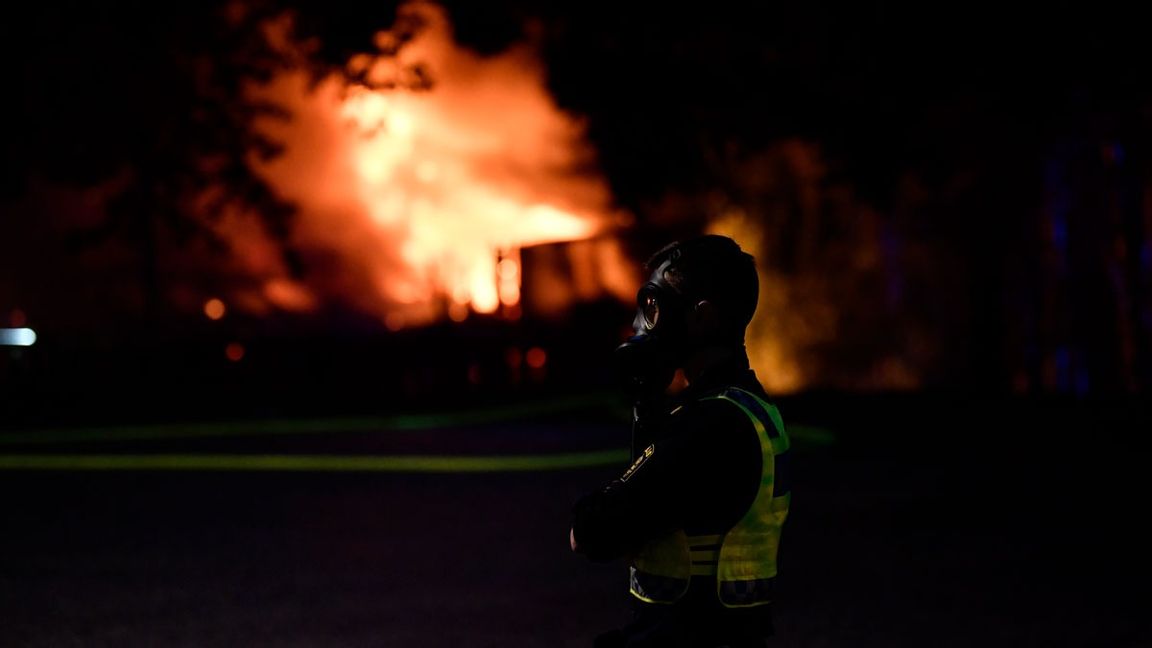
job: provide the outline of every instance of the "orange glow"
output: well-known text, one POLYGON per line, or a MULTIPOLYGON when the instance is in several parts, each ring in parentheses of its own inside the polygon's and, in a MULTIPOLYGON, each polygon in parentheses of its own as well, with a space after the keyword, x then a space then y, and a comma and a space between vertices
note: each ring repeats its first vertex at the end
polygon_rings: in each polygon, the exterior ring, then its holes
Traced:
POLYGON ((293 311, 309 311, 315 307, 315 297, 303 286, 284 278, 278 278, 270 281, 264 286, 264 295, 271 303, 283 309, 293 311))
POLYGON ((389 313, 384 319, 386 328, 390 331, 397 331, 405 327, 405 322, 403 316, 398 313, 389 313))
POLYGON ((462 322, 466 320, 468 316, 468 309, 466 304, 458 303, 451 303, 448 308, 448 314, 450 319, 455 322, 462 322))
POLYGON ((547 355, 545 351, 538 347, 533 347, 528 350, 525 356, 525 360, 528 366, 534 369, 539 369, 543 368, 547 360, 547 355))
POLYGON ((304 72, 286 73, 258 92, 289 107, 292 120, 266 122, 262 127, 271 137, 288 143, 285 154, 269 162, 251 161, 283 197, 300 207, 292 243, 332 261, 330 274, 310 280, 316 285, 289 290, 268 284, 265 297, 280 306, 306 310, 314 307, 313 289, 379 314, 390 330, 425 324, 444 317, 460 322, 471 312, 516 318, 521 297, 520 249, 530 245, 586 239, 622 226, 626 220, 614 211, 606 184, 595 168, 593 153, 583 140, 584 125, 558 109, 546 89, 543 70, 531 45, 520 44, 497 56, 479 57, 455 45, 444 12, 431 3, 412 3, 401 11, 420 15, 426 27, 401 52, 399 60, 358 57, 349 64, 383 79, 418 60, 434 81, 431 91, 373 90, 329 78, 313 88, 304 72))
POLYGON ((223 301, 217 298, 211 298, 204 303, 203 310, 207 317, 212 320, 221 320, 225 315, 227 310, 223 301))
MULTIPOLYGON (((767 390, 777 393, 793 393, 802 388, 807 382, 796 354, 798 347, 797 331, 810 331, 805 327, 796 327, 787 318, 796 311, 789 302, 790 287, 783 278, 761 269, 759 301, 755 316, 749 326, 746 335, 750 363, 767 390)), ((707 229, 708 233, 727 236, 735 240, 743 250, 758 258, 763 258, 763 224, 740 210, 734 209, 711 222, 707 229)))
POLYGON ((520 277, 520 292, 525 312, 553 319, 564 314, 577 303, 591 301, 609 296, 629 305, 634 302, 636 291, 641 282, 640 265, 629 258, 619 238, 608 236, 599 237, 558 245, 542 245, 527 247, 521 250, 520 277))
MULTIPOLYGON (((786 275, 761 266, 759 304, 746 336, 751 365, 768 390, 777 393, 792 393, 829 380, 830 374, 821 372, 805 359, 811 350, 834 342, 842 333, 841 313, 829 290, 827 276, 810 274, 786 275)), ((708 232, 730 236, 746 251, 763 260, 773 232, 766 224, 768 220, 737 209, 732 209, 709 224, 708 232)), ((918 370, 907 358, 894 354, 874 358, 865 384, 870 388, 905 390, 916 388, 921 380, 918 370)), ((877 255, 874 243, 859 239, 854 255, 877 255)))
POLYGON ((500 303, 509 307, 516 306, 520 299, 520 267, 517 258, 503 258, 497 265, 498 291, 500 303))
POLYGON ((242 344, 235 342, 231 342, 225 348, 225 355, 228 360, 234 362, 238 362, 244 358, 246 350, 242 344))

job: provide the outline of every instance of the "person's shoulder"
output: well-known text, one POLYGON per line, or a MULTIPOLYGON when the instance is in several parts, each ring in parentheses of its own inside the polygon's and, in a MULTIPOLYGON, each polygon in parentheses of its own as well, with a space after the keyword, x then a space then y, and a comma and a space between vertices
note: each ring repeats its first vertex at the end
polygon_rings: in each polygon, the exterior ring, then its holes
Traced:
POLYGON ((758 456, 759 440, 754 424, 742 408, 733 401, 721 396, 726 390, 720 390, 686 403, 671 417, 669 439, 676 439, 677 446, 682 446, 695 464, 712 462, 718 465, 730 466, 729 460, 734 456, 758 456))
POLYGON ((729 388, 724 388, 698 397, 683 404, 674 411, 670 421, 677 427, 683 426, 695 430, 707 430, 715 428, 725 428, 734 426, 739 426, 748 421, 746 414, 733 402, 724 396, 729 388))

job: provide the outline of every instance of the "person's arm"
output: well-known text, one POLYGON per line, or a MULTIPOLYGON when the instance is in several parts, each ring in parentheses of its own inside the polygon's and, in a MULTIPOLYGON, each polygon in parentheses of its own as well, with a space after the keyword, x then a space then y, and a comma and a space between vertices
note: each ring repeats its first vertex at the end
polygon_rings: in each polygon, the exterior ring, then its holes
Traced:
POLYGON ((572 548, 595 561, 606 561, 636 553, 649 540, 683 526, 683 509, 685 477, 691 470, 692 453, 684 439, 671 438, 649 446, 623 475, 602 488, 583 497, 574 505, 570 541, 572 548))
POLYGON ((746 415, 729 401, 706 400, 693 403, 669 420, 669 436, 653 445, 651 454, 636 463, 620 478, 579 500, 574 509, 570 540, 573 549, 597 561, 605 561, 637 553, 646 542, 685 525, 686 518, 709 527, 727 528, 736 523, 750 505, 758 491, 761 475, 760 442, 746 415))

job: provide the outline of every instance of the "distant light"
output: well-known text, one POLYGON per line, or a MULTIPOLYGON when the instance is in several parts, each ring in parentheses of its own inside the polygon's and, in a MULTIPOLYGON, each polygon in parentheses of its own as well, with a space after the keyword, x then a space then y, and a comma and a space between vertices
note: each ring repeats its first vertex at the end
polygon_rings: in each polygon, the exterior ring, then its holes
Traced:
POLYGON ((453 302, 448 308, 448 314, 450 319, 454 322, 460 323, 467 319, 469 312, 466 304, 457 303, 453 302))
POLYGON ((239 362, 245 355, 245 347, 239 343, 234 342, 228 344, 225 349, 225 355, 227 359, 233 362, 239 362))
POLYGON ((9 326, 16 328, 24 327, 27 322, 27 317, 23 310, 16 308, 11 311, 9 319, 9 326))
POLYGON ((37 336, 34 330, 30 328, 0 328, 0 346, 13 346, 28 347, 34 345, 37 340, 37 336))
POLYGON ((223 301, 217 298, 213 298, 205 302, 203 309, 206 316, 212 320, 220 320, 226 313, 226 307, 223 301))
POLYGON ((538 347, 533 347, 527 351, 525 358, 527 365, 534 369, 542 369, 547 360, 547 355, 545 351, 538 347))

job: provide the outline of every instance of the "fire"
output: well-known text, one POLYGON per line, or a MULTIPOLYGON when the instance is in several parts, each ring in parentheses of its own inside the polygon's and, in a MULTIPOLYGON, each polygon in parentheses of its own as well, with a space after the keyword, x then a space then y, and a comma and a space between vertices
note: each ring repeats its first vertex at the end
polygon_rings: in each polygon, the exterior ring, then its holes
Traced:
POLYGON ((584 142, 582 124, 558 110, 544 86, 544 73, 529 44, 517 45, 500 56, 481 58, 455 45, 445 15, 436 6, 420 2, 406 9, 420 14, 427 27, 401 53, 399 60, 359 58, 351 63, 383 75, 412 61, 421 61, 435 83, 430 91, 374 90, 331 78, 312 88, 303 72, 284 75, 259 91, 290 108, 292 120, 263 124, 269 135, 288 144, 285 154, 269 162, 252 162, 280 194, 300 207, 292 242, 306 253, 308 286, 275 275, 263 289, 264 298, 305 310, 315 305, 319 295, 339 299, 379 315, 390 328, 422 324, 444 317, 460 322, 473 312, 517 317, 521 295, 521 248, 538 244, 587 239, 621 225, 603 178, 587 172, 593 155, 584 142))

